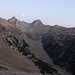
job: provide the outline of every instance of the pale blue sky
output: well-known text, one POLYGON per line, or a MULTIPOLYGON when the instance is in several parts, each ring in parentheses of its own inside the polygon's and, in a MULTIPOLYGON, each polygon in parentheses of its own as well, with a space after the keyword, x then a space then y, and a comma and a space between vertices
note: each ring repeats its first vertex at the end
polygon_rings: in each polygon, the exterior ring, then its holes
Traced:
POLYGON ((2 17, 6 19, 11 18, 13 16, 17 17, 19 20, 23 20, 27 22, 31 22, 36 19, 40 19, 44 24, 54 25, 56 24, 67 27, 75 27, 75 0, 0 0, 0 17, 2 17), (25 16, 22 15, 24 14, 25 16))

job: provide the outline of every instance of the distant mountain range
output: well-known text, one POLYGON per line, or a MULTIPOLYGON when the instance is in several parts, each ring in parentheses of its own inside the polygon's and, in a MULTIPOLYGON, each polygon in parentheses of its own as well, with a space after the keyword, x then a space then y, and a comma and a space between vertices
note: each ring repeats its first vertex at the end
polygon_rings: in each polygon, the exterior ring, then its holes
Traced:
POLYGON ((7 20, 0 18, 0 74, 3 75, 23 75, 43 75, 41 74, 50 75, 75 75, 75 28, 68 28, 57 25, 53 26, 48 25, 44 25, 39 19, 32 22, 33 23, 29 23, 22 21, 18 20, 16 17, 12 17, 12 18, 7 20))

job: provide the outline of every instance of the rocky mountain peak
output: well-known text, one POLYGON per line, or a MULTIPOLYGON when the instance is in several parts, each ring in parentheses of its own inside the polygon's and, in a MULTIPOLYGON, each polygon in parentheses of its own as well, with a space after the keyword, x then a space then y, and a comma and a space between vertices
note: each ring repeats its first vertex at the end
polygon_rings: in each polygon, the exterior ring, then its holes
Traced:
POLYGON ((37 19, 36 21, 35 19, 35 23, 42 23, 41 20, 37 19))
POLYGON ((9 20, 16 20, 18 19, 14 16, 9 20))
POLYGON ((59 25, 55 24, 54 27, 61 27, 59 25))
POLYGON ((33 25, 37 26, 35 25, 40 25, 44 23, 40 22, 42 21, 38 19, 34 21, 31 23, 32 27, 33 25))
POLYGON ((10 24, 16 25, 16 24, 18 20, 17 18, 13 16, 12 18, 8 19, 8 22, 12 23, 10 24))

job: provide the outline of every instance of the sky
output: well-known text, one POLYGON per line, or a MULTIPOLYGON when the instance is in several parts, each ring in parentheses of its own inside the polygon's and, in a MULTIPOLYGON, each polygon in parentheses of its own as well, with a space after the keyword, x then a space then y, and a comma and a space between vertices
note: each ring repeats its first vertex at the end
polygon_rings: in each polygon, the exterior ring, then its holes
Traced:
POLYGON ((56 24, 61 26, 70 27, 75 27, 75 0, 0 0, 0 17, 7 19, 11 18, 13 16, 17 17, 19 20, 25 21, 30 23, 35 20, 38 19, 40 19, 44 24, 49 25, 54 25, 56 24))

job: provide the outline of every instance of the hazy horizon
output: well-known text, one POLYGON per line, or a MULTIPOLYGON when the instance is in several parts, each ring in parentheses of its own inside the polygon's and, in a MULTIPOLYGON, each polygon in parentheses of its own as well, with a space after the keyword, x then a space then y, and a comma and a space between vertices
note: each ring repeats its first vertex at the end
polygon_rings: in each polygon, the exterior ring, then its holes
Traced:
POLYGON ((40 0, 34 1, 36 0, 29 0, 31 1, 27 0, 10 0, 12 1, 8 0, 2 0, 0 3, 0 17, 7 19, 11 18, 13 16, 17 17, 19 20, 22 20, 30 23, 31 22, 37 19, 40 19, 44 24, 49 25, 53 25, 57 24, 61 26, 68 27, 75 27, 75 20, 74 22, 75 16, 75 8, 74 10, 75 5, 75 1, 73 0, 65 0, 67 1, 63 0, 64 1, 56 0, 40 0))

